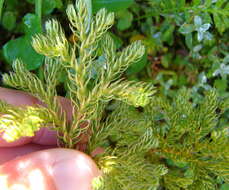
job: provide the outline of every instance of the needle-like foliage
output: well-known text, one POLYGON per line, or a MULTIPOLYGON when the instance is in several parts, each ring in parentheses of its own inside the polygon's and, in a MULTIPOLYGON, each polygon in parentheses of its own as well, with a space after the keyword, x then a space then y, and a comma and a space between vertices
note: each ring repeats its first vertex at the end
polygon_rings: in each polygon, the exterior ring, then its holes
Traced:
MULTIPOLYGON (((39 79, 36 75, 28 71, 20 60, 16 60, 13 65, 14 73, 6 74, 3 76, 3 80, 6 85, 28 92, 42 101, 46 106, 46 111, 49 112, 49 118, 54 125, 53 129, 58 131, 60 135, 60 143, 67 147, 74 148, 81 136, 89 131, 93 122, 99 118, 100 108, 112 99, 120 100, 134 106, 144 106, 148 104, 151 97, 154 92, 152 85, 141 82, 137 82, 126 81, 120 78, 123 72, 133 63, 139 60, 144 53, 145 49, 141 42, 136 42, 118 52, 112 38, 106 32, 112 25, 114 21, 114 13, 109 13, 104 9, 100 10, 93 19, 89 19, 89 13, 86 3, 82 0, 78 0, 75 5, 69 5, 66 12, 69 20, 71 30, 78 42, 70 43, 65 36, 64 31, 58 21, 53 19, 46 22, 45 27, 45 33, 34 36, 32 43, 33 47, 37 52, 46 56, 46 61, 44 67, 44 80, 39 79), (67 82, 68 86, 67 93, 71 100, 73 108, 73 121, 70 123, 66 121, 65 114, 61 109, 56 97, 57 97, 56 86, 63 70, 66 74, 68 79, 67 82), (102 56, 104 60, 102 67, 98 66, 99 62, 102 56), (98 48, 102 53, 98 54, 98 48)), ((20 121, 18 124, 9 128, 17 130, 17 134, 12 132, 11 140, 15 140, 26 134, 22 133, 18 129, 20 121)), ((41 126, 29 127, 34 130, 33 132, 37 131, 41 126)), ((2 124, 0 128, 5 131, 6 126, 2 124)), ((27 108, 25 112, 30 112, 32 108, 27 108)), ((25 117, 24 113, 20 111, 21 117, 25 117)), ((19 118, 20 115, 11 118, 19 118)), ((6 105, 4 109, 8 109, 6 105)), ((42 108, 37 108, 37 111, 42 108)), ((7 126, 11 125, 8 122, 7 126)))
POLYGON ((229 182, 229 149, 228 128, 219 125, 219 118, 228 106, 228 101, 219 100, 215 91, 208 92, 203 102, 197 105, 192 102, 189 90, 184 89, 180 91, 177 97, 171 101, 163 97, 151 97, 155 92, 152 85, 144 82, 127 81, 121 78, 124 71, 133 63, 139 60, 144 53, 145 49, 138 40, 120 51, 116 49, 113 39, 107 32, 114 22, 114 14, 102 9, 92 19, 84 0, 78 0, 75 5, 68 5, 67 12, 71 30, 76 40, 72 44, 68 41, 58 21, 50 19, 46 24, 46 33, 34 36, 32 44, 37 52, 46 56, 44 68, 44 79, 40 79, 26 69, 20 60, 16 60, 13 65, 14 72, 3 76, 3 80, 6 85, 28 92, 42 101, 45 106, 27 107, 18 108, 0 101, 0 113, 3 113, 0 120, 0 132, 4 132, 3 137, 8 141, 13 141, 25 136, 31 136, 42 127, 50 127, 57 131, 60 145, 74 149, 82 137, 88 136, 86 153, 93 155, 94 150, 99 147, 105 151, 93 157, 103 174, 93 181, 93 189, 98 190, 155 190, 159 189, 178 190, 218 190, 216 180, 223 182, 229 182), (67 121, 66 114, 62 109, 57 97, 56 87, 62 72, 67 74, 67 94, 71 101, 73 109, 72 121, 67 121), (109 113, 105 113, 108 109, 109 113))
POLYGON ((148 106, 141 110, 135 108, 122 103, 118 103, 115 110, 107 119, 103 127, 99 129, 95 136, 92 136, 90 146, 92 150, 97 146, 103 146, 107 150, 101 155, 96 157, 98 164, 104 172, 105 175, 95 180, 95 186, 99 189, 129 189, 127 190, 136 189, 143 190, 163 188, 170 190, 180 190, 184 189, 191 190, 218 190, 217 181, 223 181, 228 183, 229 177, 229 135, 227 126, 219 126, 219 118, 229 106, 227 101, 218 99, 215 91, 207 92, 204 101, 198 105, 193 104, 191 98, 189 90, 182 89, 176 98, 172 102, 162 97, 155 97, 148 106))

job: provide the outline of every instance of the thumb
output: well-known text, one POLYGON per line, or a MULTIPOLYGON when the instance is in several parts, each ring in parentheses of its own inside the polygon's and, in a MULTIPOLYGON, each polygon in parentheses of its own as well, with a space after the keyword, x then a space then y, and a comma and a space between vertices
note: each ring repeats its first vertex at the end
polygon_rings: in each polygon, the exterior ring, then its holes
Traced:
POLYGON ((52 149, 40 151, 23 156, 16 159, 8 162, 0 166, 0 189, 3 190, 64 190, 92 190, 91 184, 93 178, 99 176, 100 172, 96 165, 90 157, 83 153, 78 151, 67 149, 62 149, 52 149))

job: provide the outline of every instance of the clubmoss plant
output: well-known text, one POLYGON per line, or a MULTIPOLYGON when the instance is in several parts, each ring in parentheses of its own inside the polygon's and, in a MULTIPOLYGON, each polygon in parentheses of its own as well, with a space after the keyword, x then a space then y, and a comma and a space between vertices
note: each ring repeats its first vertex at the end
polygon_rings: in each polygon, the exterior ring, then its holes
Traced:
POLYGON ((220 184, 229 182, 229 139, 228 126, 223 127, 219 127, 219 119, 225 110, 229 108, 228 100, 220 100, 214 90, 210 91, 205 94, 205 100, 198 105, 193 105, 190 90, 182 89, 174 99, 172 103, 165 98, 161 97, 154 97, 149 104, 139 111, 138 109, 120 102, 109 116, 98 134, 92 142, 99 142, 104 145, 108 138, 113 145, 107 148, 105 153, 96 157, 99 165, 104 173, 103 177, 99 178, 94 181, 95 185, 99 189, 108 190, 119 190, 117 189, 130 190, 134 189, 141 190, 157 189, 176 190, 220 190, 220 184))
POLYGON ((59 145, 69 148, 75 148, 85 135, 88 136, 87 147, 85 152, 93 155, 93 151, 98 147, 102 147, 104 152, 93 157, 104 175, 93 180, 93 189, 98 190, 153 190, 160 189, 177 190, 190 189, 211 190, 219 188, 216 182, 229 182, 228 170, 229 152, 228 129, 218 126, 219 117, 229 105, 218 99, 215 91, 208 92, 204 101, 198 105, 193 105, 188 90, 183 89, 172 103, 162 97, 152 97, 155 91, 152 85, 142 82, 127 81, 121 78, 123 72, 133 63, 139 60, 144 53, 145 49, 139 40, 118 52, 114 42, 107 32, 114 22, 114 14, 103 9, 98 12, 94 18, 91 17, 84 0, 78 0, 75 5, 68 5, 67 12, 71 30, 77 40, 70 44, 57 20, 51 20, 46 23, 46 34, 39 34, 33 37, 32 45, 37 52, 46 56, 44 68, 44 79, 40 80, 37 76, 28 71, 20 60, 16 60, 13 65, 14 72, 3 76, 3 80, 6 85, 28 92, 42 101, 47 106, 26 107, 18 108, 0 101, 0 112, 5 114, 0 118, 0 131, 4 131, 4 138, 8 141, 13 141, 25 136, 31 136, 42 127, 51 127, 58 132, 59 145), (67 121, 66 114, 62 109, 57 98, 56 90, 61 72, 67 74, 67 96, 71 101, 73 109, 72 122, 67 121), (105 110, 112 107, 112 112, 104 117, 105 110))
POLYGON ((13 65, 14 73, 4 75, 3 80, 6 85, 28 92, 42 101, 46 104, 46 108, 28 108, 23 111, 8 105, 1 103, 1 112, 8 110, 1 120, 0 128, 7 134, 5 137, 7 141, 12 141, 24 136, 33 136, 36 131, 47 125, 53 124, 53 129, 57 131, 59 135, 61 143, 64 147, 74 148, 81 138, 92 126, 92 122, 100 117, 100 109, 110 100, 117 99, 136 106, 143 106, 149 103, 150 96, 154 93, 152 85, 141 82, 134 82, 126 81, 120 78, 121 74, 125 71, 130 64, 139 60, 144 53, 145 49, 139 41, 132 44, 118 53, 113 40, 106 32, 112 25, 114 21, 114 14, 102 9, 98 12, 93 20, 89 19, 89 15, 86 3, 82 0, 78 0, 75 5, 69 5, 67 9, 67 14, 73 34, 78 41, 71 44, 67 39, 58 21, 53 19, 46 22, 45 27, 47 33, 34 36, 32 43, 33 47, 37 52, 46 56, 44 75, 44 81, 42 81, 33 74, 28 71, 20 60, 16 60, 13 65), (74 109, 73 120, 70 125, 67 121, 56 98, 57 96, 56 87, 58 83, 59 74, 64 70, 68 77, 68 93, 74 109), (100 68, 97 65, 101 56, 105 59, 100 68), (28 119, 28 114, 32 114, 33 120, 28 119), (91 76, 94 70, 96 73, 96 77, 91 76), (98 48, 102 52, 98 56, 98 48), (25 121, 27 126, 25 129, 25 121))

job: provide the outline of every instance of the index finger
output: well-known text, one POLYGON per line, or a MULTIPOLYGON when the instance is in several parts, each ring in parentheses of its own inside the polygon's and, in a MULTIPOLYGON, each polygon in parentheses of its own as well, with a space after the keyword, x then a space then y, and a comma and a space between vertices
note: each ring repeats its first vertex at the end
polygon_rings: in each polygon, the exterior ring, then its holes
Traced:
MULTIPOLYGON (((54 145, 57 143, 57 139, 56 134, 55 132, 47 128, 42 128, 41 130, 37 132, 35 136, 31 138, 27 137, 24 137, 14 142, 10 143, 6 142, 2 137, 3 133, 0 133, 0 147, 7 147, 18 146, 26 144, 31 142, 39 144, 50 145, 54 145)), ((8 103, 9 104, 17 106, 31 106, 40 105, 44 104, 41 101, 34 97, 28 94, 21 91, 2 88, 0 86, 0 100, 2 100, 8 103)), ((72 116, 72 106, 70 100, 67 99, 62 97, 58 97, 58 99, 61 105, 63 111, 66 112, 67 118, 69 120, 71 120, 72 116)))

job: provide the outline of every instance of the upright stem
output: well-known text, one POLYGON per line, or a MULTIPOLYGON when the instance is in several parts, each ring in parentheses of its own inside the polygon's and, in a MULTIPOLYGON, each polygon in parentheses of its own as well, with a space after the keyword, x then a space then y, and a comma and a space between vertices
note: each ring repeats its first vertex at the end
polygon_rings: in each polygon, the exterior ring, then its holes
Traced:
POLYGON ((1 20, 2 12, 3 8, 4 0, 0 0, 0 22, 1 20))
POLYGON ((38 17, 40 21, 41 24, 42 12, 42 0, 35 0, 35 12, 38 17))

